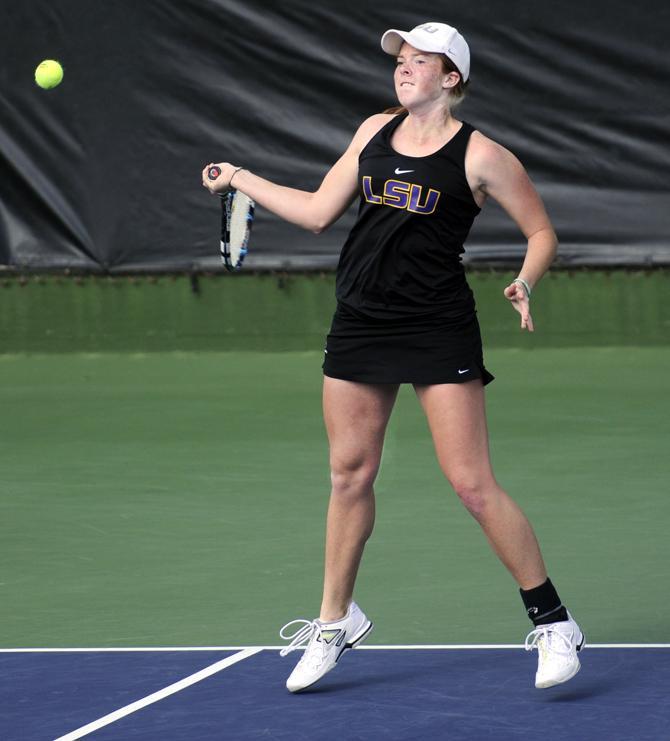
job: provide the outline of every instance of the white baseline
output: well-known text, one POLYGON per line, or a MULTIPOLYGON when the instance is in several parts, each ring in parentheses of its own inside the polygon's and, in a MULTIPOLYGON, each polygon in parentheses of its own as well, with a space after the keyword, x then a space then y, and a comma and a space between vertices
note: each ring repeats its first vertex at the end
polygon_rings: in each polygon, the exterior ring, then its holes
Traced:
MULTIPOLYGON (((278 645, 259 645, 255 646, 179 646, 113 647, 66 647, 54 648, 34 647, 12 648, 0 648, 0 653, 111 653, 134 652, 201 652, 224 651, 251 651, 255 653, 265 650, 270 651, 278 651, 285 647, 278 645)), ((502 649, 524 649, 524 644, 412 644, 404 645, 395 644, 389 645, 376 644, 359 646, 354 650, 443 650, 502 649)), ((635 649, 654 648, 670 648, 670 643, 621 643, 603 644, 587 643, 587 648, 615 648, 620 649, 631 648, 635 649)))

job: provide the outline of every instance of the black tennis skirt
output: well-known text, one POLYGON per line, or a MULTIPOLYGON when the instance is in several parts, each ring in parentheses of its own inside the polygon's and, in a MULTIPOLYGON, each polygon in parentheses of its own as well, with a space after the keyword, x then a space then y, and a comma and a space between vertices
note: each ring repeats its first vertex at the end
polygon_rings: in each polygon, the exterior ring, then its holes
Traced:
POLYGON ((438 317, 413 317, 389 320, 373 319, 339 303, 326 342, 323 372, 327 377, 366 383, 409 383, 423 385, 465 382, 480 378, 485 386, 495 377, 485 369, 480 330, 476 314, 456 321, 438 317))

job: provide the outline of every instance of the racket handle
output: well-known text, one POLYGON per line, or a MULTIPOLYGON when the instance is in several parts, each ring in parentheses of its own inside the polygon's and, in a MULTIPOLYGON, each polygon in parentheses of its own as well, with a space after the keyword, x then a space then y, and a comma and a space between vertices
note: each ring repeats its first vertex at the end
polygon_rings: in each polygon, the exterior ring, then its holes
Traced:
POLYGON ((208 173, 208 178, 211 180, 216 180, 221 174, 221 169, 217 166, 213 166, 209 168, 208 173))

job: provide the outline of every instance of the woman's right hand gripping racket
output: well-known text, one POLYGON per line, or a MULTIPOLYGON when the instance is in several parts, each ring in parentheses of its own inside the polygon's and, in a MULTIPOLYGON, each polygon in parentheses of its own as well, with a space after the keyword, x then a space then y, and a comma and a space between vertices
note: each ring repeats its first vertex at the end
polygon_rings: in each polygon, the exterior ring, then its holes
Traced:
MULTIPOLYGON (((248 251, 248 243, 254 216, 255 202, 243 193, 234 189, 230 189, 222 193, 217 193, 221 199, 222 213, 220 247, 222 261, 229 271, 235 271, 241 268, 248 251)), ((211 166, 208 171, 209 180, 215 180, 221 175, 221 169, 217 166, 211 166)))

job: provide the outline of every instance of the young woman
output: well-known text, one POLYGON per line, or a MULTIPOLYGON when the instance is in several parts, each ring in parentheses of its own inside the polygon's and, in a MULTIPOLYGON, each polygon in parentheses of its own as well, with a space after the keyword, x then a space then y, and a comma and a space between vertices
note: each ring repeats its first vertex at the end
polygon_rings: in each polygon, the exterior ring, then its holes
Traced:
POLYGON ((520 328, 534 331, 529 306, 530 293, 556 256, 557 239, 542 202, 520 162, 512 153, 452 115, 452 108, 462 99, 469 77, 470 51, 461 33, 446 24, 430 22, 406 31, 389 30, 382 36, 382 49, 397 58, 394 80, 400 111, 374 115, 362 123, 347 149, 314 193, 279 186, 231 163, 220 163, 221 175, 211 182, 204 167, 201 181, 212 193, 234 186, 280 217, 318 233, 336 221, 359 194, 359 216, 341 252, 336 281, 337 308, 328 337, 324 365, 323 407, 330 448, 332 489, 327 518, 324 587, 319 619, 307 621, 287 639, 293 641, 281 654, 305 646, 306 650, 286 683, 292 693, 311 686, 335 666, 343 652, 364 640, 373 625, 352 599, 355 580, 366 540, 372 532, 375 511, 374 482, 379 467, 385 431, 400 383, 412 383, 426 415, 441 468, 458 496, 481 527, 490 544, 518 584, 525 607, 535 627, 526 640, 526 649, 539 648, 536 686, 542 689, 568 680, 577 673, 584 636, 560 600, 547 574, 534 532, 521 510, 497 483, 490 465, 483 387, 494 378, 485 368, 473 295, 466 281, 460 256, 472 222, 490 196, 514 219, 528 243, 521 273, 502 293, 520 315, 520 328))

